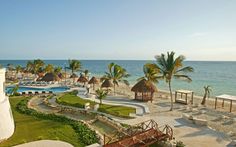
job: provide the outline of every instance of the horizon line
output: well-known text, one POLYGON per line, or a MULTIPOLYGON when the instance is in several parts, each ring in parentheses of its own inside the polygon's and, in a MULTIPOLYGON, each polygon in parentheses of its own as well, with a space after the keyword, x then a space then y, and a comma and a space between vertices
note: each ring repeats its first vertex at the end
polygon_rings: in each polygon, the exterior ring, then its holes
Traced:
MULTIPOLYGON (((107 61, 111 60, 116 61, 155 61, 155 59, 81 59, 75 58, 61 59, 47 59, 39 58, 36 58, 32 59, 0 59, 0 61, 4 61, 8 60, 12 61, 16 60, 14 61, 18 60, 20 61, 29 60, 27 61, 39 59, 42 60, 46 60, 50 61, 51 60, 51 61, 56 60, 65 60, 74 59, 82 61, 88 60, 95 61, 107 61)), ((184 61, 199 62, 236 62, 236 60, 186 60, 184 61)))

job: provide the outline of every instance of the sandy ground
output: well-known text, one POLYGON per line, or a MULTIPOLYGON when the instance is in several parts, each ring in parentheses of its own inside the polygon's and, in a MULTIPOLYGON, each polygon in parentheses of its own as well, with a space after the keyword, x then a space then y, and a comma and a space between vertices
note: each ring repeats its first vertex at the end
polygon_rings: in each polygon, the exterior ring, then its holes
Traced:
POLYGON ((39 140, 41 141, 36 141, 32 142, 19 145, 15 146, 16 147, 73 147, 71 144, 61 141, 45 140, 39 140))

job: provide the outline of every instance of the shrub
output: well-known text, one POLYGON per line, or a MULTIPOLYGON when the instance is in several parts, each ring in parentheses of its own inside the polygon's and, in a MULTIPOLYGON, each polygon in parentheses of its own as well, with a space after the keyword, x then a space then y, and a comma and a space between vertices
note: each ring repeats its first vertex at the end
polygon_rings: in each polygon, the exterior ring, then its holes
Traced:
POLYGON ((176 143, 176 147, 185 147, 184 143, 181 141, 177 141, 176 143))
POLYGON ((74 90, 70 92, 67 92, 72 95, 77 95, 78 94, 78 90, 74 90))

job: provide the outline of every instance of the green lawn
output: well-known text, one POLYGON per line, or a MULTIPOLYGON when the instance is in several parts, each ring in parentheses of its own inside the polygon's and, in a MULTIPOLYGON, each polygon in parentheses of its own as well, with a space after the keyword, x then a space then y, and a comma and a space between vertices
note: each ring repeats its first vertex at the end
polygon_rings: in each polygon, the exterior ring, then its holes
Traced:
POLYGON ((44 120, 40 119, 30 116, 22 114, 16 111, 16 107, 17 103, 24 99, 23 97, 13 97, 9 99, 11 100, 10 101, 13 113, 15 124, 16 126, 15 131, 12 137, 5 141, 1 143, 0 142, 0 147, 6 147, 15 145, 28 142, 45 139, 54 140, 60 140, 65 141, 77 147, 85 146, 83 144, 79 142, 78 138, 80 138, 78 136, 70 125, 63 124, 59 122, 55 122, 50 120, 44 120))
MULTIPOLYGON (((69 92, 71 93, 66 93, 63 95, 57 98, 57 102, 65 105, 76 106, 74 107, 84 108, 85 103, 90 103, 90 107, 94 108, 93 107, 96 103, 92 101, 88 100, 85 100, 76 96, 75 92, 69 92)), ((135 113, 136 111, 136 109, 131 107, 119 106, 114 106, 110 105, 102 104, 99 109, 98 111, 102 112, 116 116, 128 118, 130 118, 129 113, 135 113)))

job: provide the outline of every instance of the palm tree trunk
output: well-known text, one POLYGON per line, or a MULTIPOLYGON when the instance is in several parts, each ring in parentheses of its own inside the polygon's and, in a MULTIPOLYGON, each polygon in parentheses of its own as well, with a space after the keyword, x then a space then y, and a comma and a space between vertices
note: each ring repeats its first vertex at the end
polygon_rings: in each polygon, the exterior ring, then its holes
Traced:
POLYGON ((171 81, 169 81, 169 88, 171 100, 171 106, 170 111, 174 110, 173 109, 173 99, 171 85, 171 81))
POLYGON ((115 83, 113 87, 114 89, 114 96, 115 94, 115 83))
POLYGON ((15 75, 15 79, 17 79, 17 76, 18 72, 16 72, 15 75))
MULTIPOLYGON (((73 76, 73 85, 75 82, 75 77, 73 76)), ((72 69, 72 76, 74 73, 74 71, 72 69)))
POLYGON ((102 104, 102 99, 100 99, 100 104, 102 104))
POLYGON ((207 95, 206 91, 202 100, 201 105, 205 105, 207 95))

